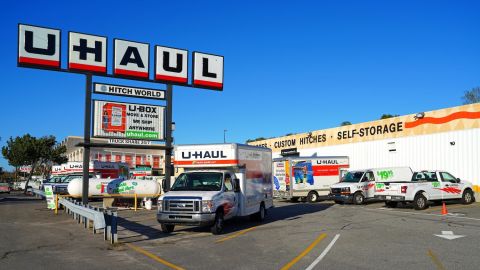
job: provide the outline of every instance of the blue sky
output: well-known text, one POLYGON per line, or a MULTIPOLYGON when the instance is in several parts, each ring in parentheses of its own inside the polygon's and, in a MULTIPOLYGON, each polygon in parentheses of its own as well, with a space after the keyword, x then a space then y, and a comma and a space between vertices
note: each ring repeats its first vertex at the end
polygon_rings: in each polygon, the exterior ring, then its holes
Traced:
MULTIPOLYGON (((2 81, 0 116, 0 146, 11 136, 18 136, 28 133, 38 136, 53 134, 60 140, 69 135, 83 135, 84 75, 20 68, 16 67, 17 39, 17 23, 23 23, 62 29, 62 56, 66 57, 67 31, 74 31, 107 36, 110 48, 108 60, 111 67, 113 37, 221 55, 225 56, 224 92, 174 86, 173 118, 176 123, 175 143, 206 143, 223 141, 223 130, 227 129, 227 140, 231 142, 245 142, 248 138, 269 137, 333 127, 346 120, 356 123, 377 119, 384 113, 400 115, 460 105, 463 92, 480 85, 480 1, 367 1, 163 1, 75 1, 25 1, 4 3, 0 12, 0 20, 3 37, 0 46, 3 57, 0 66, 2 81)), ((163 87, 163 85, 103 79, 102 81, 138 86, 163 87)), ((6 167, 7 162, 0 157, 0 166, 6 167)), ((62 66, 66 67, 66 59, 62 59, 62 66)), ((141 103, 145 100, 128 100, 141 103)))

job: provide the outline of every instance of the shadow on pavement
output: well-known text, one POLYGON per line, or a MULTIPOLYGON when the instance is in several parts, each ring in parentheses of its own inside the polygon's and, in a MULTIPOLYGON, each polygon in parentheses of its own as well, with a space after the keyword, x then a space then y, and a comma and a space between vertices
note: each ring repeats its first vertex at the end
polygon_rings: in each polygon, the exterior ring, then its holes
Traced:
MULTIPOLYGON (((294 204, 288 204, 275 207, 268 210, 266 218, 263 222, 251 221, 249 217, 239 217, 225 222, 224 230, 222 234, 228 234, 236 232, 256 226, 268 224, 283 220, 296 220, 301 219, 303 215, 315 213, 326 210, 334 204, 327 203, 298 203, 294 204)), ((186 227, 182 226, 178 226, 173 233, 169 234, 164 233, 160 230, 149 225, 145 225, 138 222, 133 221, 120 217, 118 219, 118 224, 127 230, 137 234, 138 235, 119 237, 122 242, 126 242, 131 243, 177 236, 180 234, 185 235, 184 233, 200 233, 205 232, 210 233, 210 227, 206 226, 202 227, 194 226, 190 226, 186 227), (148 239, 136 239, 143 236, 148 239)))
POLYGON ((20 194, 9 194, 6 196, 4 196, 0 197, 0 204, 7 203, 26 202, 37 202, 42 200, 41 198, 37 198, 33 196, 25 195, 22 193, 20 194))
MULTIPOLYGON (((272 223, 283 220, 296 220, 301 219, 303 215, 315 213, 325 210, 334 205, 330 203, 297 203, 293 204, 289 204, 285 205, 277 206, 268 210, 266 218, 263 222, 251 221, 249 217, 239 217, 229 220, 225 222, 225 226, 222 234, 227 234, 236 232, 250 228, 256 226, 264 225, 272 223)), ((210 232, 210 227, 188 227, 177 231, 206 232, 210 232)))

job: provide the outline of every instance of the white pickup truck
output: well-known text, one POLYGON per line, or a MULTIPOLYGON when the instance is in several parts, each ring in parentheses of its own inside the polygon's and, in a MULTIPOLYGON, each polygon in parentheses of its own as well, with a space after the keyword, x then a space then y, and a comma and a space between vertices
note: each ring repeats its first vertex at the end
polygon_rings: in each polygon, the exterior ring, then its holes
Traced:
POLYGON ((341 181, 330 186, 330 191, 329 198, 338 204, 347 202, 359 205, 369 200, 374 200, 375 190, 375 183, 383 180, 394 181, 403 181, 410 180, 413 173, 410 167, 389 167, 387 168, 379 168, 359 170, 352 170, 347 172, 341 179, 341 181))
POLYGON ((171 189, 159 198, 157 218, 164 233, 171 233, 176 225, 192 226, 190 225, 211 226, 212 234, 221 234, 225 220, 240 216, 249 216, 258 221, 263 221, 267 210, 273 206, 272 173, 272 154, 271 149, 238 144, 208 144, 206 145, 187 145, 175 146, 174 152, 175 156, 175 166, 184 170, 176 179, 171 189))
POLYGON ((399 182, 377 182, 375 190, 375 198, 385 202, 388 207, 396 207, 399 202, 411 202, 416 210, 422 210, 428 208, 428 201, 440 202, 446 200, 456 200, 460 199, 463 204, 470 204, 474 202, 474 195, 471 183, 455 177, 448 172, 442 171, 420 171, 413 174, 411 181, 399 182))

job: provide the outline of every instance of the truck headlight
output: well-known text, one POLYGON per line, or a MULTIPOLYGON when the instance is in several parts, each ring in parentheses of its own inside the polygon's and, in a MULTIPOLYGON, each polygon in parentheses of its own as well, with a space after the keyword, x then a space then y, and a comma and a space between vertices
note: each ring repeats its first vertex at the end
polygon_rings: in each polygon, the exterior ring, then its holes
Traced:
POLYGON ((157 202, 157 206, 158 212, 162 212, 163 210, 163 200, 158 200, 157 202))
POLYGON ((341 188, 341 193, 348 194, 350 194, 350 187, 343 187, 345 188, 341 188))
POLYGON ((213 209, 213 202, 210 200, 202 200, 202 212, 211 213, 213 209))

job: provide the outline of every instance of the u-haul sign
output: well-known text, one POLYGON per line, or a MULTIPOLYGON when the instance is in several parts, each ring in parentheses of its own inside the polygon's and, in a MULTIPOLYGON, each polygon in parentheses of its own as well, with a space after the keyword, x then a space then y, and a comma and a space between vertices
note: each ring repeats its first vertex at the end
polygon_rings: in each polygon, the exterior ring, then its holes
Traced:
POLYGON ((206 166, 204 165, 217 166, 226 166, 231 165, 238 164, 238 162, 235 150, 229 145, 209 145, 207 148, 203 145, 192 145, 188 146, 180 146, 175 149, 175 165, 180 167, 185 166, 195 166, 199 165, 206 166))
MULTIPOLYGON (((188 51, 164 46, 155 46, 154 74, 150 77, 150 44, 119 39, 114 39, 113 72, 113 76, 141 80, 154 81, 168 84, 189 85, 188 58, 188 51)), ((24 66, 54 69, 61 69, 61 30, 55 29, 19 24, 18 33, 18 66, 24 66)), ((73 32, 68 33, 68 61, 67 66, 69 71, 84 73, 94 73, 100 75, 107 74, 108 52, 107 48, 108 44, 107 37, 73 32)), ((219 90, 223 90, 223 81, 224 61, 223 56, 194 52, 192 58, 192 70, 193 78, 189 86, 219 90)))

